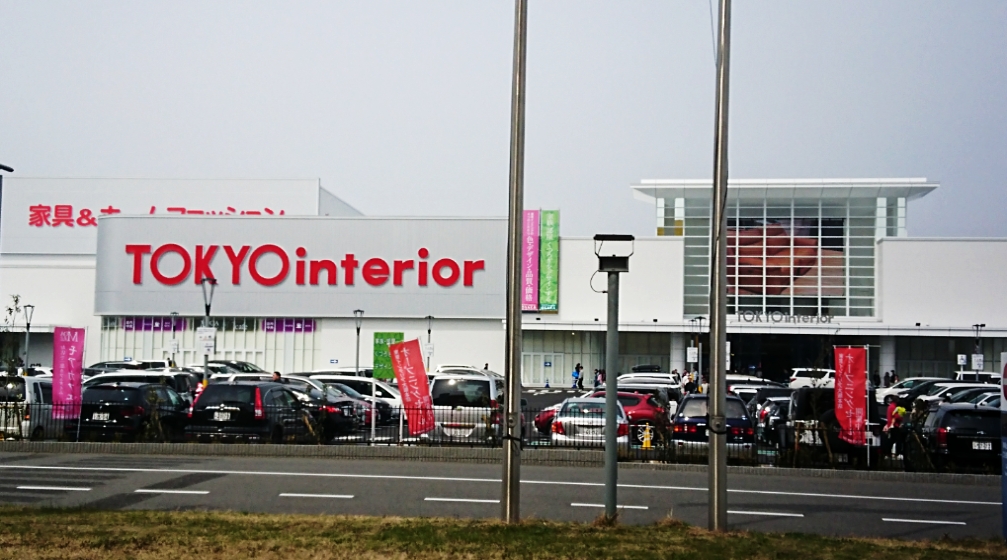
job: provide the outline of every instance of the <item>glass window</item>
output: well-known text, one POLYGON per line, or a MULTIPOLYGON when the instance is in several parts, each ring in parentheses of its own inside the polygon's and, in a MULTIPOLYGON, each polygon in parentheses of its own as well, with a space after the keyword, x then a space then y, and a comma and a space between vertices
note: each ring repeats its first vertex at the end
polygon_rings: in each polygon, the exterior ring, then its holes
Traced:
POLYGON ((436 379, 431 390, 432 398, 434 406, 456 406, 469 407, 473 406, 486 407, 490 405, 490 393, 489 380, 453 379, 436 379))
POLYGON ((255 387, 249 386, 223 385, 221 384, 211 384, 201 394, 197 402, 202 405, 212 405, 224 403, 235 403, 250 404, 254 403, 255 387))
POLYGON ((82 396, 83 403, 141 403, 141 395, 139 389, 128 387, 119 387, 104 385, 100 385, 85 389, 82 396))

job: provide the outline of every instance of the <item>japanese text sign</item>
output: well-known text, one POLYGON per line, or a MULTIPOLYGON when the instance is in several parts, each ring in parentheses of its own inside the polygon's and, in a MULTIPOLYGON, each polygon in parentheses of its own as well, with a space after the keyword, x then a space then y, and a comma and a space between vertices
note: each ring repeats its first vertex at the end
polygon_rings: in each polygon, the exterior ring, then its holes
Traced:
POLYGON ((839 437, 845 441, 855 445, 865 445, 867 424, 866 349, 862 348, 835 348, 835 414, 840 427, 839 437))
POLYGON ((399 342, 388 347, 392 365, 405 409, 410 436, 416 436, 433 430, 435 426, 435 420, 430 389, 424 366, 421 347, 418 338, 407 342, 399 342))
POLYGON ((75 419, 79 417, 81 408, 81 397, 82 365, 85 333, 85 329, 77 328, 55 327, 53 337, 53 398, 52 419, 75 419))
POLYGON ((373 377, 380 379, 390 379, 395 377, 393 370, 393 366, 389 351, 390 346, 396 343, 401 343, 404 339, 404 334, 400 332, 374 332, 373 353, 373 377))
POLYGON ((524 210, 523 233, 521 242, 522 252, 521 300, 523 311, 537 311, 539 300, 539 246, 540 224, 540 210, 524 210))

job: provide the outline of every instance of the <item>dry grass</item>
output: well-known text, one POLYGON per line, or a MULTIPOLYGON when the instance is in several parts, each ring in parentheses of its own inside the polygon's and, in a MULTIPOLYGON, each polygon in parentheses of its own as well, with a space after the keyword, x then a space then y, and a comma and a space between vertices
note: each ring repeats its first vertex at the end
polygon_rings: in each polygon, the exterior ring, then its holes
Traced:
POLYGON ((834 538, 796 534, 727 533, 718 535, 670 519, 651 526, 636 527, 530 521, 514 526, 483 520, 382 518, 368 517, 249 514, 218 512, 104 511, 0 507, 0 559, 93 559, 97 560, 197 558, 203 560, 250 558, 279 559, 346 559, 407 558, 430 559, 459 558, 630 558, 637 560, 662 558, 851 559, 928 559, 1007 558, 1007 548, 997 541, 951 540, 912 542, 894 540, 834 538))

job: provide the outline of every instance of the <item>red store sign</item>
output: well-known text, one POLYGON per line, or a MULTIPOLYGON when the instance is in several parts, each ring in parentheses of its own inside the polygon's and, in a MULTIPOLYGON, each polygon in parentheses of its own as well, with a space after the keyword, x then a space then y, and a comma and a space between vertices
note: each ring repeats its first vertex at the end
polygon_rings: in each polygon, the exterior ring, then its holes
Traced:
POLYGON ((197 285, 205 278, 222 279, 213 270, 214 261, 221 253, 225 256, 216 263, 217 269, 230 271, 231 285, 240 285, 244 272, 256 283, 266 287, 280 285, 291 276, 292 267, 295 285, 337 285, 354 286, 357 280, 357 271, 365 284, 376 288, 390 283, 394 286, 414 285, 424 287, 432 283, 445 288, 461 284, 466 287, 474 286, 476 273, 485 269, 485 260, 457 260, 450 258, 433 259, 428 248, 419 248, 414 259, 392 260, 376 257, 359 260, 354 253, 346 253, 341 260, 323 259, 308 259, 307 249, 298 246, 292 255, 279 245, 273 244, 232 246, 228 245, 196 245, 190 249, 173 242, 155 247, 148 244, 125 244, 125 252, 132 256, 132 283, 138 285, 143 283, 146 270, 157 283, 170 286, 181 284, 191 277, 197 285), (181 269, 169 276, 161 268, 161 260, 169 254, 181 259, 181 269), (279 261, 279 270, 266 277, 262 272, 261 258, 268 256, 279 261))

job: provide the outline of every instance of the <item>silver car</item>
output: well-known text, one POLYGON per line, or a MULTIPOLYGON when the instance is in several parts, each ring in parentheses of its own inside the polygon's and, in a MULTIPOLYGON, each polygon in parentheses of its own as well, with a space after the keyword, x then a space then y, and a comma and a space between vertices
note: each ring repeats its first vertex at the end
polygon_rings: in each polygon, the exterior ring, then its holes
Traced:
MULTIPOLYGON (((557 446, 588 447, 605 446, 605 416, 606 402, 604 398, 572 398, 565 401, 553 420, 552 427, 552 445, 557 446)), ((629 426, 626 414, 621 404, 617 404, 617 423, 618 429, 616 441, 618 446, 628 446, 629 440, 629 426)))
POLYGON ((504 383, 502 379, 480 374, 472 375, 436 375, 430 385, 436 428, 425 436, 428 438, 441 441, 483 441, 499 439, 502 435, 501 424, 501 409, 504 393, 504 383))
POLYGON ((12 438, 39 440, 46 439, 55 439, 62 436, 64 421, 52 419, 52 378, 0 376, 0 430, 5 438, 12 438))

